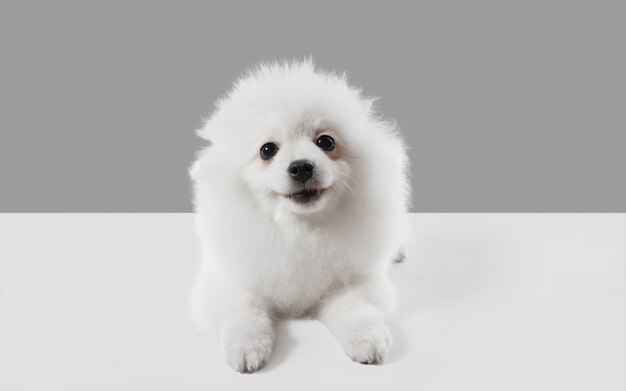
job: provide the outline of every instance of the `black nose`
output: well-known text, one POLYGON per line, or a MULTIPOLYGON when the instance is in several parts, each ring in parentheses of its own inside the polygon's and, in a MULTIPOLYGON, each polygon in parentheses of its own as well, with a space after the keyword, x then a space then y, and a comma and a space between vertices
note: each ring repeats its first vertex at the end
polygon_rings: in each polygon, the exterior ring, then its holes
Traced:
POLYGON ((314 165, 311 161, 307 160, 297 160, 292 162, 289 166, 287 170, 290 176, 295 180, 303 183, 310 179, 313 175, 314 165))

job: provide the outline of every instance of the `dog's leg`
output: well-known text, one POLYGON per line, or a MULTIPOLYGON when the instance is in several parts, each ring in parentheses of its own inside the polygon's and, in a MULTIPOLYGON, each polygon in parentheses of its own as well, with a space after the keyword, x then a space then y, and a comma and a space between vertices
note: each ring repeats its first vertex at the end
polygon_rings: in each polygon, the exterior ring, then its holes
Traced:
POLYGON ((271 353, 275 337, 275 330, 273 321, 268 312, 260 308, 251 308, 232 314, 223 320, 220 327, 220 345, 222 350, 229 365, 238 372, 245 373, 251 373, 261 368, 268 359, 271 353))
POLYGON ((236 370, 243 373, 250 373, 260 368, 269 357, 272 350, 275 334, 273 320, 269 313, 261 303, 255 302, 254 297, 240 289, 217 269, 206 266, 200 268, 191 297, 191 314, 196 324, 201 328, 209 328, 219 335, 220 346, 228 364, 236 370))
POLYGON ((320 319, 331 331, 340 343, 346 353, 352 360, 364 364, 378 364, 383 361, 392 343, 392 336, 386 324, 386 314, 390 310, 393 292, 387 280, 380 282, 369 281, 354 287, 350 287, 328 298, 323 305, 320 312, 320 319))

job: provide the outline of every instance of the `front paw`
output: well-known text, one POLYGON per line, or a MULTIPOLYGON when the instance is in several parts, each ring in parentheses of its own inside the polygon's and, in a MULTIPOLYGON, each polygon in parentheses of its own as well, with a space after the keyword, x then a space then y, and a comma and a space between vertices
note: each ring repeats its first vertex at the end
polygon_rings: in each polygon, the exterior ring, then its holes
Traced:
POLYGON ((358 329, 346 337, 342 344, 345 352, 354 361, 363 364, 381 364, 388 353, 392 340, 391 334, 387 326, 383 322, 358 329))
POLYGON ((272 321, 269 317, 264 314, 250 313, 244 313, 230 319, 223 324, 221 331, 221 347, 227 362, 232 368, 241 373, 251 373, 261 368, 269 357, 271 353, 274 341, 275 333, 272 321))
POLYGON ((227 363, 235 370, 241 373, 252 373, 261 368, 269 358, 272 350, 273 343, 273 339, 271 335, 254 335, 233 343, 226 347, 224 352, 227 363))

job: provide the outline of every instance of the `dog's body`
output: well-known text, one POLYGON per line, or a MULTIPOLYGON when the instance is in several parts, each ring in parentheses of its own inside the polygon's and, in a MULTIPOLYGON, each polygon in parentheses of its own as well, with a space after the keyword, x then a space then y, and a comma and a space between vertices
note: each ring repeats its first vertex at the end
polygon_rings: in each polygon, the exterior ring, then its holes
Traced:
POLYGON ((212 145, 201 151, 191 170, 195 190, 196 226, 202 245, 203 258, 192 295, 192 313, 198 324, 212 327, 219 332, 221 347, 229 364, 238 371, 251 372, 259 368, 269 356, 273 345, 275 320, 282 317, 316 316, 328 326, 351 358, 362 363, 380 363, 390 346, 391 336, 384 320, 393 307, 393 290, 387 278, 386 269, 402 245, 408 196, 405 147, 391 124, 379 120, 371 109, 372 100, 364 99, 360 92, 348 86, 343 77, 317 72, 310 62, 263 66, 249 73, 219 105, 199 135, 210 140, 212 145))

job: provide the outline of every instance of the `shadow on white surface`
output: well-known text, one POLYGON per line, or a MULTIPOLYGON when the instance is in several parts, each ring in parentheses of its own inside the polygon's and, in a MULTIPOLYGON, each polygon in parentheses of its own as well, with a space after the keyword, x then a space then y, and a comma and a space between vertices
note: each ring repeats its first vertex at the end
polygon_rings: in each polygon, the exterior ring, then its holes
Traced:
POLYGON ((277 337, 273 349, 271 358, 261 370, 265 372, 270 372, 279 367, 284 362, 289 359, 290 355, 293 354, 297 344, 297 340, 292 337, 288 328, 287 322, 283 321, 284 322, 279 322, 276 331, 277 337))

